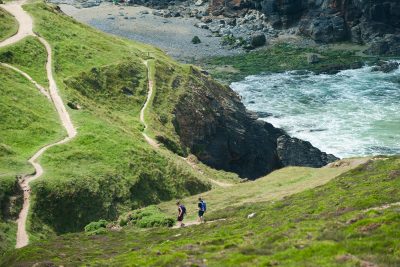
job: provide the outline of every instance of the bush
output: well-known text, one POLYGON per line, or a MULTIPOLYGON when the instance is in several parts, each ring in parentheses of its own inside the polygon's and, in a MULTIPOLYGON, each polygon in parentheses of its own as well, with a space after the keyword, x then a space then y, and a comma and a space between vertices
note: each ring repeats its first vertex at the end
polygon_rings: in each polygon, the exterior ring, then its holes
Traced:
POLYGON ((96 222, 92 222, 85 226, 85 232, 91 234, 95 234, 104 233, 108 223, 106 220, 102 219, 96 222))
POLYGON ((135 210, 120 216, 119 221, 119 226, 124 226, 128 224, 134 225, 141 228, 162 227, 172 227, 175 223, 175 219, 161 212, 159 208, 155 206, 149 206, 143 209, 135 210))
POLYGON ((191 42, 194 44, 198 44, 202 42, 201 41, 199 37, 197 36, 195 36, 193 37, 191 42))

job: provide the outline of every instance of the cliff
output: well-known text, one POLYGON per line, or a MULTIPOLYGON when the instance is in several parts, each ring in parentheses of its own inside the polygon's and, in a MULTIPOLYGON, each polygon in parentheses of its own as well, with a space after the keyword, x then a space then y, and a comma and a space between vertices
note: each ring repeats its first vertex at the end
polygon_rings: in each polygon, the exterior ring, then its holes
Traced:
POLYGON ((188 90, 180 98, 176 106, 174 125, 182 143, 203 162, 215 168, 236 172, 242 177, 253 179, 264 175, 276 169, 286 166, 299 166, 320 167, 337 159, 335 156, 327 154, 314 147, 309 143, 289 136, 282 130, 277 128, 266 122, 259 120, 256 115, 246 110, 238 95, 229 88, 221 85, 193 68, 192 73, 187 85, 188 90))
POLYGON ((225 4, 220 1, 212 1, 210 4, 210 11, 223 9, 235 12, 239 15, 239 11, 247 8, 256 9, 265 14, 266 19, 275 29, 284 29, 293 27, 297 29, 297 33, 307 36, 318 42, 327 43, 341 41, 350 41, 360 44, 371 44, 370 53, 377 54, 400 55, 400 44, 399 40, 400 32, 400 2, 396 0, 283 0, 254 0, 246 1, 228 0, 225 4))

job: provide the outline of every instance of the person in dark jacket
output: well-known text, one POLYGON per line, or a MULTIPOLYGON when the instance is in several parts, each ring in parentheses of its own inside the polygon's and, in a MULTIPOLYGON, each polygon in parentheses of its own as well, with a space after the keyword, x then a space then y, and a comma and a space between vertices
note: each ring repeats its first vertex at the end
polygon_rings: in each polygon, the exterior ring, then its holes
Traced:
POLYGON ((178 224, 180 227, 184 227, 186 225, 183 222, 186 211, 186 209, 183 204, 182 206, 179 201, 175 204, 178 206, 178 219, 177 217, 178 224))
POLYGON ((206 204, 204 200, 200 197, 199 196, 198 208, 198 212, 199 222, 204 223, 204 214, 206 211, 206 204))

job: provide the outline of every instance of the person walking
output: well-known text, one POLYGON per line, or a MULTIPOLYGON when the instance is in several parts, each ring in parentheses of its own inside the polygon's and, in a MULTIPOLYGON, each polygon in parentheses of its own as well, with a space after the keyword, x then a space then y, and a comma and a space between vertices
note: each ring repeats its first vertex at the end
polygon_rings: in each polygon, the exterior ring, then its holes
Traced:
POLYGON ((200 197, 199 196, 198 209, 198 215, 199 219, 198 219, 200 223, 204 223, 205 222, 204 219, 204 214, 206 211, 206 202, 200 197))
POLYGON ((175 203, 178 207, 178 219, 177 217, 178 224, 180 227, 184 227, 186 225, 183 223, 184 217, 186 214, 186 209, 184 205, 181 205, 179 201, 175 203))

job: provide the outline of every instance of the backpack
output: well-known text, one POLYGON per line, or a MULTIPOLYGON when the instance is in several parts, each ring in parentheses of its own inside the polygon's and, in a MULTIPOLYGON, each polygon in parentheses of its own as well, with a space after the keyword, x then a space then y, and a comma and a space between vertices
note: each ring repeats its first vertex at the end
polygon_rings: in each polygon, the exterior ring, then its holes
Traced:
POLYGON ((202 210, 205 212, 207 208, 206 206, 206 202, 204 201, 202 201, 202 210))
POLYGON ((184 205, 180 205, 181 211, 182 209, 182 214, 185 215, 186 213, 186 207, 184 205))

